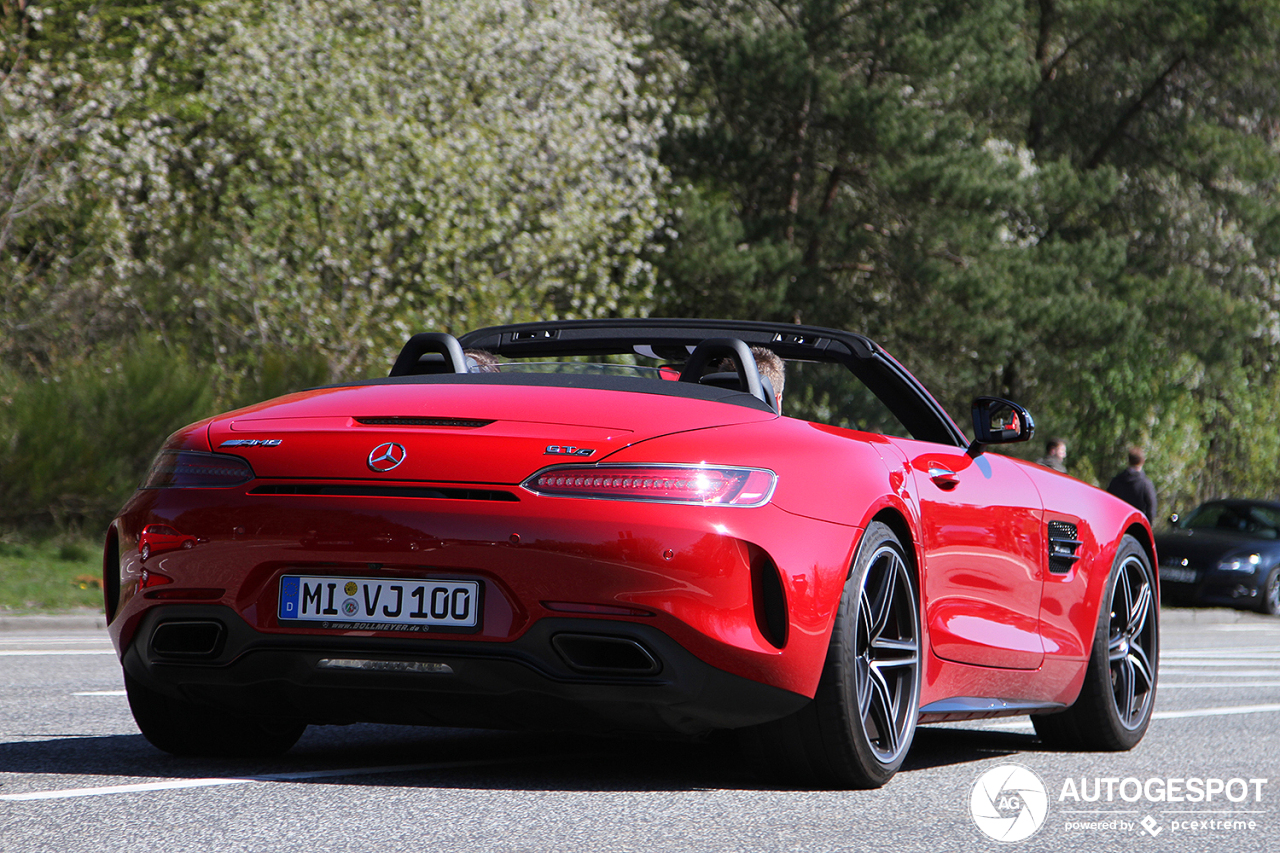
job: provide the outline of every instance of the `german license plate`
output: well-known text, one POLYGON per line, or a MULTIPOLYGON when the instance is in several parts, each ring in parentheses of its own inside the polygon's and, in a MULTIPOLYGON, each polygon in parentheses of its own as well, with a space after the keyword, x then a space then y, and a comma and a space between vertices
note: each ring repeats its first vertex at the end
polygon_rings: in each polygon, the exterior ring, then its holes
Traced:
POLYGON ((354 629, 375 628, 407 630, 453 629, 458 630, 477 629, 480 623, 480 582, 474 581, 434 579, 379 579, 350 577, 286 575, 280 579, 279 621, 292 623, 309 622, 329 623, 318 627, 354 629))
POLYGON ((1194 569, 1179 567, 1161 566, 1159 570, 1160 580, 1178 583, 1193 583, 1197 580, 1197 575, 1194 569))

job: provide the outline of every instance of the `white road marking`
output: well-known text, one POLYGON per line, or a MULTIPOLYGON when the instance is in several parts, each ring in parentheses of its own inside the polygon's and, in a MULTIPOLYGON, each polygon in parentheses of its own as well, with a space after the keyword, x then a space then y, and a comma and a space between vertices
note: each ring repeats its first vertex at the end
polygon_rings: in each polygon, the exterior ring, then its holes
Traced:
POLYGON ((1268 646, 1234 646, 1229 649, 1212 650, 1208 649, 1182 650, 1162 650, 1160 654, 1161 658, 1175 657, 1180 658, 1204 658, 1215 659, 1227 656, 1244 656, 1257 655, 1273 659, 1276 649, 1268 646))
POLYGON ((1228 706, 1223 707, 1180 711, 1171 711, 1155 712, 1152 718, 1157 720, 1217 716, 1227 716, 1260 713, 1269 713, 1280 712, 1280 704, 1260 704, 1256 705, 1228 706))
POLYGON ((82 649, 78 650, 60 649, 54 649, 0 650, 0 657, 33 656, 55 656, 78 655, 115 655, 115 649, 82 649))
POLYGON ((110 645, 110 641, 105 638, 61 637, 35 636, 27 635, 9 636, 0 635, 0 646, 31 645, 47 644, 64 645, 95 643, 110 645))
POLYGON ((1280 676, 1280 668, 1272 668, 1268 669, 1212 671, 1208 672, 1192 669, 1177 667, 1163 667, 1159 670, 1161 675, 1197 676, 1208 677, 1271 677, 1280 676))
POLYGON ((1213 660, 1193 658, 1169 657, 1161 657, 1161 663, 1176 666, 1200 668, 1213 668, 1235 666, 1271 666, 1275 668, 1280 668, 1280 662, 1273 657, 1269 658, 1251 657, 1223 657, 1213 660))
POLYGON ((513 759, 509 758, 352 768, 295 772, 243 777, 184 779, 99 787, 92 787, 0 795, 0 801, 39 801, 167 790, 177 790, 219 786, 274 782, 303 781, 313 779, 467 768, 545 759, 545 757, 531 756, 526 758, 513 759))
POLYGON ((1161 682, 1159 684, 1159 690, 1172 689, 1213 689, 1251 687, 1280 687, 1280 681, 1264 681, 1224 683, 1220 682, 1174 683, 1161 682))
MULTIPOLYGON (((1152 716, 1153 720, 1175 719, 1199 717, 1226 716, 1260 713, 1269 713, 1280 712, 1280 704, 1261 704, 1257 705, 1229 706, 1181 711, 1157 711, 1152 716)), ((1033 728, 1032 724, 1029 719, 1019 719, 1015 721, 999 723, 991 723, 980 727, 984 729, 1006 729, 1033 728)))

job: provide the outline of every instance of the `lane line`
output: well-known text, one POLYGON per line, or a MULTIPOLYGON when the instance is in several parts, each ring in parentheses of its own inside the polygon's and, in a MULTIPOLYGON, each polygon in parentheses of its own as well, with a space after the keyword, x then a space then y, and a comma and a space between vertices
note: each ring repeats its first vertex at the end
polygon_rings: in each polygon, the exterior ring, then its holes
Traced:
POLYGON ((0 650, 0 657, 35 656, 56 656, 79 655, 115 655, 114 649, 73 650, 54 649, 47 650, 0 650))
POLYGON ((1224 656, 1242 656, 1274 654, 1276 650, 1274 646, 1240 646, 1234 645, 1228 648, 1218 649, 1162 649, 1160 653, 1161 659, 1168 656, 1185 657, 1217 658, 1224 656))
POLYGON ((1204 671, 1179 667, 1160 668, 1160 675, 1201 676, 1206 678, 1215 677, 1273 677, 1280 676, 1280 670, 1273 668, 1254 670, 1204 671))
MULTIPOLYGON (((1171 711, 1155 712, 1152 716, 1153 720, 1175 719, 1201 717, 1242 715, 1247 714, 1280 712, 1280 704, 1260 704, 1256 705, 1230 706, 1182 711, 1171 711)), ((1003 729, 1033 728, 1032 724, 1029 719, 1019 719, 1015 721, 1000 723, 992 723, 980 727, 985 730, 1003 729)))
POLYGON ((1215 689, 1238 687, 1280 687, 1280 681, 1267 681, 1265 682, 1245 682, 1223 683, 1219 682, 1185 683, 1172 683, 1160 682, 1157 689, 1184 688, 1215 689))
POLYGON ((1182 711, 1170 711, 1156 712, 1152 715, 1154 720, 1217 716, 1228 716, 1261 713, 1269 713, 1280 712, 1280 704, 1258 704, 1254 705, 1230 706, 1182 711))
POLYGON ((63 645, 100 643, 104 645, 110 645, 110 640, 105 638, 91 637, 43 637, 26 635, 24 636, 0 636, 0 646, 42 645, 44 644, 63 645))
POLYGON ((1270 666, 1274 668, 1280 668, 1280 663, 1274 658, 1227 657, 1214 660, 1181 658, 1161 658, 1161 663, 1167 663, 1173 666, 1177 666, 1212 669, 1239 666, 1270 666))
POLYGON ((1216 667, 1238 665, 1263 666, 1280 666, 1274 656, 1234 656, 1222 657, 1212 660, 1204 658, 1177 656, 1162 656, 1159 662, 1171 665, 1209 668, 1216 667))
POLYGON ((0 795, 0 801, 16 802, 23 801, 40 801, 168 790, 178 790, 257 783, 303 781, 315 779, 480 767, 484 766, 546 760, 546 756, 531 756, 522 758, 482 759, 463 761, 334 769, 261 775, 245 777, 209 778, 164 781, 99 787, 90 787, 0 795))

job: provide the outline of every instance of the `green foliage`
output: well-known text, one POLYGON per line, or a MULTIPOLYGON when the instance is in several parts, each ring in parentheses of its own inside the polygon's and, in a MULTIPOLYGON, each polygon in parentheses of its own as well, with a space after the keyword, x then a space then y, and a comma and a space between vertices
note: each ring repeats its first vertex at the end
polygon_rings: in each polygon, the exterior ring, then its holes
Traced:
MULTIPOLYGON (((308 348, 327 354, 332 375, 383 365, 407 335, 424 327, 458 329, 497 319, 592 316, 645 309, 653 278, 640 254, 659 222, 657 190, 665 178, 655 152, 667 101, 661 73, 639 78, 639 43, 584 0, 450 0, 431 4, 361 0, 284 0, 266 5, 238 0, 211 0, 141 15, 127 60, 120 57, 119 10, 106 19, 97 5, 54 19, 85 45, 73 55, 17 78, 10 103, 11 138, 40 141, 49 154, 39 165, 47 214, 28 218, 0 261, 0 273, 18 284, 0 314, 13 335, 6 349, 11 361, 47 342, 51 326, 88 348, 142 326, 239 374, 271 351, 308 348)), ((23 172, 16 149, 0 167, 23 172)))
POLYGON ((30 612, 66 611, 87 608, 100 610, 103 602, 101 587, 102 565, 101 546, 96 541, 65 534, 43 539, 10 534, 0 539, 0 613, 8 614, 30 612))
POLYGON ((1280 452, 1255 432, 1273 391, 1280 331, 1280 158, 1277 150, 1280 5, 1275 0, 1160 3, 1153 0, 1056 0, 1046 3, 907 2, 878 7, 823 0, 674 0, 655 30, 689 65, 665 154, 679 187, 677 235, 658 260, 663 311, 810 321, 865 330, 900 354, 964 424, 972 395, 1008 395, 1031 407, 1044 431, 1070 439, 1073 471, 1102 484, 1123 464, 1126 445, 1143 443, 1156 484, 1180 500, 1225 493, 1273 495, 1280 483, 1280 452))
POLYGON ((262 354, 260 362, 248 371, 234 400, 235 407, 245 406, 293 392, 323 385, 329 381, 329 362, 323 353, 307 349, 293 351, 278 349, 271 349, 262 354))
POLYGON ((0 377, 0 522, 12 525, 53 521, 61 529, 103 525, 136 487, 165 434, 211 413, 213 406, 212 384, 208 373, 156 345, 139 342, 112 357, 100 356, 57 365, 57 372, 35 378, 6 371, 0 377))

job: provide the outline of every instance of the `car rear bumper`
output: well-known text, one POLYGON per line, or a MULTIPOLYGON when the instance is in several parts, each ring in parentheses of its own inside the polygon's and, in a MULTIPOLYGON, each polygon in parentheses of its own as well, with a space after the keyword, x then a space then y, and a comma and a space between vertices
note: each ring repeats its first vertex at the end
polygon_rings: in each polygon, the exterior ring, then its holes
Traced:
POLYGON ((809 701, 805 696, 727 673, 703 662, 652 626, 596 619, 555 618, 539 620, 513 642, 481 644, 443 638, 293 634, 266 634, 255 630, 232 609, 221 605, 173 604, 149 609, 123 656, 123 666, 136 680, 162 693, 243 714, 288 717, 316 724, 363 722, 512 729, 675 732, 685 734, 750 725, 784 717, 809 701))

